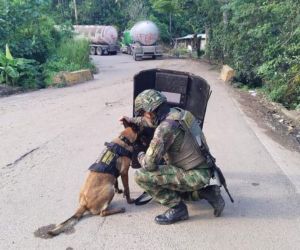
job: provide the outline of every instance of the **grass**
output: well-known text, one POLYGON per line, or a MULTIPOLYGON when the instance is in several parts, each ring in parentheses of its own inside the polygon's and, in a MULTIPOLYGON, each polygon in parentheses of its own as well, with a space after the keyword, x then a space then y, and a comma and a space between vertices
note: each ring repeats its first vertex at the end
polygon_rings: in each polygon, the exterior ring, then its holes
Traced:
POLYGON ((48 60, 44 66, 44 71, 45 81, 48 86, 52 84, 53 77, 58 73, 62 71, 67 71, 69 72, 84 69, 90 69, 93 71, 95 70, 95 66, 91 62, 89 57, 89 53, 90 49, 89 46, 89 42, 86 40, 65 39, 63 40, 53 56, 48 60))

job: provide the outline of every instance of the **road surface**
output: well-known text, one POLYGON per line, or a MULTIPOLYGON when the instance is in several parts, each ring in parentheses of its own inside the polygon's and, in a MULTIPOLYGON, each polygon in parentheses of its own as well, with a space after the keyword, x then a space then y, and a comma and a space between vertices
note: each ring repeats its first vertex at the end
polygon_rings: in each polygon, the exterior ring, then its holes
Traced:
MULTIPOLYGON (((176 59, 135 61, 128 55, 94 57, 100 71, 93 81, 67 88, 49 89, 7 97, 0 98, 0 249, 150 249, 300 249, 300 212, 299 179, 300 157, 298 153, 289 151, 271 140, 242 109, 231 93, 230 88, 219 79, 219 73, 208 64, 176 59), (227 179, 228 186, 235 200, 233 205, 223 190, 226 206, 222 217, 214 218, 212 208, 204 201, 188 203, 190 220, 165 227, 154 223, 154 217, 165 211, 165 208, 153 202, 141 207, 126 204, 122 195, 116 195, 112 203, 114 207, 126 206, 126 213, 103 218, 99 216, 85 218, 75 226, 75 230, 51 239, 43 239, 34 234, 38 228, 61 222, 73 214, 78 204, 78 193, 89 167, 101 152, 104 142, 116 137, 122 128, 117 119, 123 115, 131 115, 133 86, 132 81, 134 74, 141 70, 156 67, 185 71, 199 75, 206 79, 212 87, 213 93, 208 106, 204 129, 210 147, 227 179)), ((137 197, 141 191, 132 178, 134 170, 130 169, 130 185, 133 197, 137 197)))

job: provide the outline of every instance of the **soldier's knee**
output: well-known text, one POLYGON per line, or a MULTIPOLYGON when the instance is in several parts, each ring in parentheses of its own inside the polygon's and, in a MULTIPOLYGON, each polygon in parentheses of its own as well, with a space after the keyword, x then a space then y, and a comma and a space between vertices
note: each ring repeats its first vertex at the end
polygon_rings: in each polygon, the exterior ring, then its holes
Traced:
POLYGON ((136 170, 134 174, 134 179, 137 184, 139 184, 145 182, 145 175, 143 170, 142 169, 140 170, 136 170))

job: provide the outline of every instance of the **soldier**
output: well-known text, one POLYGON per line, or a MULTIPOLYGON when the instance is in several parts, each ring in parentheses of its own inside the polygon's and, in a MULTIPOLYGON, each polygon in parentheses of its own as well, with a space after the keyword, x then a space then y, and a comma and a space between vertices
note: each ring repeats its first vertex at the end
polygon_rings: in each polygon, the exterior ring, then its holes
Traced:
POLYGON ((121 117, 121 121, 124 119, 137 125, 142 129, 145 127, 151 127, 155 128, 154 136, 146 152, 139 152, 138 156, 138 160, 142 167, 135 172, 135 180, 139 186, 145 190, 157 202, 170 208, 166 212, 155 217, 155 221, 159 224, 171 224, 181 220, 187 220, 189 216, 184 200, 193 200, 206 199, 214 209, 214 214, 216 217, 220 216, 224 208, 225 204, 220 192, 220 187, 216 185, 209 185, 212 174, 212 170, 208 165, 197 144, 197 139, 200 143, 206 143, 203 133, 194 116, 188 111, 177 108, 170 108, 166 102, 166 98, 161 92, 150 89, 144 91, 137 96, 135 100, 135 110, 136 118, 121 117), (159 165, 163 157, 167 165, 159 165))

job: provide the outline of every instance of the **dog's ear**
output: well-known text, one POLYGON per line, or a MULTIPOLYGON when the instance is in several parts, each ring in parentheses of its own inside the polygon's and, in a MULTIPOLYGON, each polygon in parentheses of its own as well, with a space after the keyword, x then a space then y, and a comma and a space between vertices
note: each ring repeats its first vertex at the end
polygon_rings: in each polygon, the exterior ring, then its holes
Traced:
POLYGON ((129 122, 125 119, 122 120, 124 128, 131 127, 129 122))
POLYGON ((127 121, 128 120, 124 119, 122 120, 124 128, 126 128, 131 127, 132 129, 135 133, 139 133, 140 131, 139 127, 135 124, 127 121))

